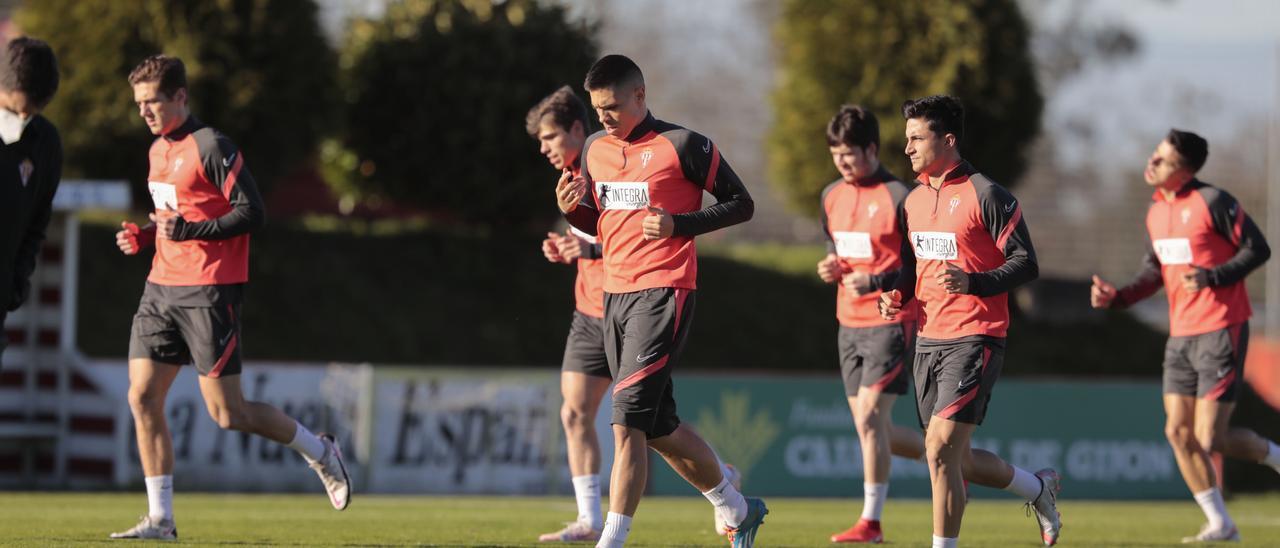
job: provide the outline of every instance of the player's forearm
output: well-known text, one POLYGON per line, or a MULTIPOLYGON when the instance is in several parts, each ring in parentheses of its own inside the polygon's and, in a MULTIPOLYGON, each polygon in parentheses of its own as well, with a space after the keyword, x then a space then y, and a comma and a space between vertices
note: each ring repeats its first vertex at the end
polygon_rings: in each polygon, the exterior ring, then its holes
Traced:
POLYGON ((737 198, 724 201, 695 212, 673 215, 674 226, 673 235, 687 237, 696 236, 745 222, 751 219, 754 213, 754 203, 752 199, 748 198, 737 198))
POLYGON ((1253 231, 1246 231, 1245 237, 1235 255, 1226 262, 1208 271, 1209 285, 1214 287, 1231 285, 1242 281, 1253 271, 1264 264, 1270 257, 1271 251, 1265 239, 1255 226, 1250 222, 1253 231))
POLYGON ((1005 264, 995 270, 970 274, 969 293, 981 297, 988 297, 1008 292, 1015 288, 1038 278, 1038 264, 1034 257, 1028 254, 1018 254, 1006 258, 1005 264))
POLYGON ((180 222, 176 228, 173 239, 177 241, 190 240, 222 240, 246 234, 265 226, 265 212, 260 208, 247 204, 242 207, 237 207, 230 212, 220 217, 206 221, 194 222, 180 222))
POLYGON ((599 214, 597 209, 581 204, 572 211, 563 215, 569 224, 583 233, 593 236, 597 236, 597 225, 599 214))

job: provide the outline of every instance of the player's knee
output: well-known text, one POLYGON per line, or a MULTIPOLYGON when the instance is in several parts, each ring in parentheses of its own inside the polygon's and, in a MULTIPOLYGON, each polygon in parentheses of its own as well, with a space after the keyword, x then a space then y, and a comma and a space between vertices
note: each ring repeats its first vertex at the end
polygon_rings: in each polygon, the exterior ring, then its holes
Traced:
POLYGON ((860 412, 855 418, 855 423, 858 432, 861 438, 866 439, 874 438, 878 435, 878 431, 882 428, 882 418, 877 410, 860 412))
POLYGON ((567 402, 562 405, 560 414, 564 427, 568 430, 577 430, 585 427, 589 427, 591 419, 583 409, 567 402))
POLYGON ((151 389, 145 386, 130 386, 128 393, 128 401, 131 409, 135 416, 163 410, 164 401, 162 396, 158 390, 151 389))
POLYGON ((1172 446, 1176 448, 1185 448, 1189 449, 1194 448, 1199 445, 1195 435, 1191 427, 1183 424, 1168 424, 1165 429, 1165 434, 1167 439, 1172 446))
POLYGON ((222 430, 249 431, 250 426, 247 414, 240 409, 236 409, 230 406, 216 405, 209 405, 208 410, 211 417, 218 425, 222 430))

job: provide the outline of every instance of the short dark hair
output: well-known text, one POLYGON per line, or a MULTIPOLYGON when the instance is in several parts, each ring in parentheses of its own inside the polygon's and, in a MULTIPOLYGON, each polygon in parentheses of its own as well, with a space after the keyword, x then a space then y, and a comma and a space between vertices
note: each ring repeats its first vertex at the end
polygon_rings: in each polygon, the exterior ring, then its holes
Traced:
POLYGON ((916 99, 906 100, 901 107, 904 119, 922 118, 928 121, 930 130, 940 135, 950 133, 956 136, 957 141, 962 140, 964 128, 964 106, 957 97, 946 95, 935 95, 916 99))
POLYGON ((158 82, 158 90, 172 100, 178 90, 187 88, 187 82, 184 63, 178 58, 161 54, 157 54, 146 58, 130 73, 128 80, 131 86, 146 82, 158 82))
POLYGON ((56 57, 49 45, 44 41, 28 37, 19 37, 11 40, 4 47, 4 54, 0 56, 0 86, 7 90, 22 92, 32 104, 38 108, 43 108, 51 101, 57 90, 59 83, 59 76, 56 57))
POLYGON ((638 65, 626 56, 616 54, 612 54, 603 57, 594 63, 587 73, 584 83, 584 88, 588 91, 598 90, 606 88, 613 88, 623 84, 643 85, 644 81, 642 73, 638 65))
POLYGON ((575 94, 570 86, 566 85, 561 87, 543 99, 528 111, 526 119, 526 130, 530 136, 537 138, 543 118, 550 115, 554 124, 567 131, 570 129, 575 121, 580 122, 585 133, 588 128, 586 107, 582 100, 575 94))
POLYGON ((1165 139, 1169 142, 1183 160, 1185 166, 1195 173, 1201 169, 1207 160, 1208 152, 1208 144, 1204 138, 1195 133, 1174 128, 1170 130, 1165 139))
POLYGON ((859 105, 846 105, 842 106, 835 116, 828 123, 826 133, 828 145, 832 147, 843 145, 865 149, 871 144, 875 144, 879 150, 880 142, 880 133, 878 121, 872 112, 859 105))

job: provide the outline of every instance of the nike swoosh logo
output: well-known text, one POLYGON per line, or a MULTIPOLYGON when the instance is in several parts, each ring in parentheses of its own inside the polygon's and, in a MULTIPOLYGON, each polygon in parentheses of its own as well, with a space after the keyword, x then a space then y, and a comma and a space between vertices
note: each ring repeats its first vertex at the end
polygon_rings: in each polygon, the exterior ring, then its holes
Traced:
POLYGON ((1011 213, 1016 206, 1016 201, 1011 203, 1004 207, 1004 210, 1006 214, 1007 214, 1011 213))
POLYGON ((231 155, 223 159, 222 163, 224 167, 230 167, 237 153, 232 153, 231 155))
POLYGON ((706 153, 710 153, 712 144, 710 140, 708 138, 702 148, 705 154, 706 153))
POLYGON ((644 363, 648 360, 658 355, 661 352, 655 352, 646 356, 637 356, 636 360, 638 364, 639 363, 644 363))
POLYGON ((1232 371, 1232 367, 1227 367, 1217 371, 1217 378, 1221 379, 1223 378, 1232 371))
POLYGON ((222 338, 220 342, 220 346, 226 347, 230 340, 234 335, 234 331, 230 331, 226 336, 222 338))
POLYGON ((963 382, 959 383, 957 387, 957 391, 962 392, 966 391, 969 388, 977 384, 978 380, 977 377, 969 380, 967 383, 963 382))

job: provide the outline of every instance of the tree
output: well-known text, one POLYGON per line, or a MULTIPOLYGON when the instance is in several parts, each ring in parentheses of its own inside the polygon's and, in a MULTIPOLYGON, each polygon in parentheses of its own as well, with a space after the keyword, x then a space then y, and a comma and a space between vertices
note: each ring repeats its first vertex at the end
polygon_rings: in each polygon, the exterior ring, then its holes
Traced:
POLYGON ((525 131, 525 113, 539 100, 564 84, 578 88, 596 55, 591 27, 567 23, 564 8, 526 0, 422 0, 391 3, 381 19, 354 21, 343 50, 345 101, 345 128, 339 141, 325 144, 326 176, 340 194, 421 208, 437 219, 460 221, 473 226, 522 225, 534 220, 545 221, 557 215, 551 188, 559 177, 539 154, 537 145, 525 131))
POLYGON ((134 183, 135 197, 145 199, 147 148, 153 139, 139 118, 127 80, 129 72, 146 56, 162 52, 182 58, 186 66, 193 114, 221 131, 240 146, 260 186, 265 188, 313 157, 319 137, 334 114, 335 96, 334 54, 321 33, 313 0, 144 0, 128 2, 105 0, 45 0, 24 3, 15 18, 23 32, 49 42, 58 56, 62 77, 61 87, 46 113, 63 134, 67 177, 127 179, 134 183))
POLYGON ((957 0, 946 2, 919 0, 869 0, 848 3, 837 0, 786 0, 775 32, 779 51, 780 83, 774 95, 775 122, 768 140, 771 179, 795 211, 817 216, 820 191, 838 176, 829 156, 824 135, 826 123, 843 103, 858 103, 874 111, 881 124, 880 160, 899 177, 913 177, 903 151, 905 140, 901 106, 904 100, 938 93, 960 96, 966 107, 966 126, 961 151, 977 168, 1003 185, 1013 185, 1025 169, 1029 147, 1039 128, 1043 104, 1028 47, 1029 30, 1015 0, 957 0))

